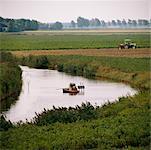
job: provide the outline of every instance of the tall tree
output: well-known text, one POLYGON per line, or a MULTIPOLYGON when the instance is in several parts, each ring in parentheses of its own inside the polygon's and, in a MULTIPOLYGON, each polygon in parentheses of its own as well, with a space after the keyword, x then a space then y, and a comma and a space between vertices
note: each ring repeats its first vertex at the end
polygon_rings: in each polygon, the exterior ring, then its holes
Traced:
POLYGON ((128 25, 131 26, 132 26, 132 20, 130 19, 128 19, 128 25))
POLYGON ((71 27, 75 28, 76 26, 76 24, 72 19, 71 23, 71 27))
POLYGON ((122 26, 126 26, 127 24, 126 20, 124 18, 122 21, 122 26))
POLYGON ((115 20, 112 20, 111 24, 113 25, 111 26, 116 26, 117 24, 115 20))
POLYGON ((122 26, 122 24, 121 20, 117 20, 117 24, 118 26, 122 26))
POLYGON ((39 21, 38 26, 39 24, 39 29, 44 30, 49 30, 49 24, 47 23, 40 23, 39 21))
POLYGON ((132 20, 132 26, 137 26, 137 21, 136 20, 132 20))
POLYGON ((104 27, 106 26, 106 22, 103 20, 101 20, 101 26, 104 27))
POLYGON ((57 21, 58 22, 56 22, 50 26, 50 29, 53 30, 61 30, 63 27, 62 23, 57 21))
POLYGON ((142 26, 148 26, 149 25, 149 21, 145 19, 139 19, 138 22, 139 25, 142 26))
POLYGON ((88 27, 90 23, 89 24, 89 20, 81 17, 78 17, 77 19, 77 23, 78 27, 88 27))
POLYGON ((107 26, 111 26, 112 24, 109 20, 107 23, 107 26))
POLYGON ((14 32, 15 30, 14 21, 12 20, 11 19, 8 23, 8 32, 14 32))
POLYGON ((101 25, 101 23, 99 19, 97 18, 93 18, 95 19, 91 19, 89 22, 90 26, 92 26, 96 27, 101 25))

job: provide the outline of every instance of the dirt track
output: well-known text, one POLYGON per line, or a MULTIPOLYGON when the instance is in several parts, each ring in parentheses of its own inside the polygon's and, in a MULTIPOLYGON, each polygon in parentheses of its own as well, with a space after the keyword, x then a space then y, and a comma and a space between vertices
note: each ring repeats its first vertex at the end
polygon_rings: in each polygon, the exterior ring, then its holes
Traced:
POLYGON ((96 29, 84 30, 80 29, 82 30, 67 30, 53 31, 44 31, 40 30, 36 31, 24 31, 24 33, 30 33, 28 34, 33 33, 81 33, 79 32, 84 33, 99 33, 97 32, 102 33, 142 33, 147 32, 147 33, 151 32, 150 29, 114 29, 110 28, 112 29, 96 29))
POLYGON ((86 49, 64 50, 38 50, 22 51, 11 51, 11 53, 19 57, 33 55, 37 56, 38 55, 76 55, 93 56, 99 56, 116 57, 138 57, 136 58, 145 57, 150 57, 151 51, 149 48, 132 49, 122 50, 117 50, 117 48, 115 49, 86 49))

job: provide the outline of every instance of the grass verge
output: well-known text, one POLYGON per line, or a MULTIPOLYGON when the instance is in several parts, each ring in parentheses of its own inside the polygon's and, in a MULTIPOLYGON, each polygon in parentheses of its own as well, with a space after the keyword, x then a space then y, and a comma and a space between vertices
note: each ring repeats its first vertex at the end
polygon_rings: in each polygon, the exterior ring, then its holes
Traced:
POLYGON ((1 105, 0 110, 1 112, 8 109, 12 103, 14 103, 18 96, 21 90, 22 83, 21 76, 21 70, 18 66, 16 62, 16 59, 11 54, 2 52, 3 53, 0 53, 1 58, 0 65, 0 103, 1 105))

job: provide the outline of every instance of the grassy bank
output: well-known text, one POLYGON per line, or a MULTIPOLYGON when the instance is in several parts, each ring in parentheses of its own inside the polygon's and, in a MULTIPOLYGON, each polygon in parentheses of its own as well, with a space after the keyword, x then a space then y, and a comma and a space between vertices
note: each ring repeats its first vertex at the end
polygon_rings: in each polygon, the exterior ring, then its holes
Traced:
POLYGON ((100 77, 122 82, 125 82, 130 84, 135 87, 143 89, 149 89, 150 84, 148 83, 149 79, 150 67, 149 58, 125 58, 103 57, 99 57, 79 56, 28 56, 30 57, 26 57, 20 58, 21 64, 31 66, 29 67, 42 68, 56 69, 60 71, 61 71, 75 75, 79 75, 87 77, 99 78, 100 77))
POLYGON ((137 47, 145 48, 149 48, 150 46, 149 35, 150 37, 149 33, 136 33, 138 34, 132 33, 134 34, 128 33, 122 33, 114 34, 116 33, 100 34, 90 34, 86 32, 85 34, 81 33, 75 34, 77 33, 73 33, 51 32, 28 32, 23 32, 19 33, 0 33, 0 37, 1 45, 0 50, 2 51, 11 50, 42 50, 63 49, 88 49, 113 48, 117 48, 120 43, 123 43, 124 39, 129 38, 133 40, 133 41, 137 43, 137 47))
POLYGON ((37 68, 45 68, 56 69, 70 74, 83 76, 93 78, 102 78, 102 77, 118 81, 126 82, 139 89, 140 89, 139 93, 133 97, 120 98, 115 103, 108 103, 101 107, 96 108, 89 104, 84 104, 80 107, 72 108, 55 108, 52 110, 44 110, 42 114, 37 114, 32 123, 13 125, 3 119, 3 126, 0 128, 7 131, 1 131, 1 149, 7 149, 24 150, 29 149, 33 150, 68 149, 103 149, 101 150, 108 149, 145 149, 149 150, 150 138, 150 117, 150 104, 149 79, 150 81, 149 73, 150 71, 149 58, 120 58, 100 57, 76 56, 30 56, 26 57, 20 58, 19 63, 22 64, 37 68), (7 128, 3 127, 7 126, 7 128))
POLYGON ((20 92, 22 83, 21 78, 21 70, 18 66, 16 62, 15 62, 16 60, 11 54, 7 53, 0 53, 1 58, 0 67, 0 102, 1 106, 0 111, 2 111, 8 109, 12 103, 16 100, 20 92))
POLYGON ((82 112, 83 116, 85 114, 95 114, 95 118, 91 117, 87 120, 77 120, 76 122, 72 121, 69 123, 62 121, 64 120, 68 121, 73 119, 71 113, 67 112, 70 110, 64 109, 60 110, 61 113, 50 113, 50 111, 46 111, 38 118, 39 122, 38 125, 26 123, 28 124, 19 125, 6 131, 1 132, 1 148, 4 149, 26 150, 27 149, 37 150, 41 149, 45 150, 56 149, 60 150, 65 149, 70 149, 74 150, 79 149, 133 149, 141 149, 139 150, 149 149, 149 142, 150 144, 149 133, 150 129, 149 125, 150 121, 149 116, 149 92, 145 92, 137 95, 138 96, 132 97, 120 98, 120 101, 105 105, 101 108, 95 109, 84 109, 87 113, 82 112), (56 119, 56 123, 52 123, 52 119, 56 119), (64 115, 69 113, 70 115, 64 115))

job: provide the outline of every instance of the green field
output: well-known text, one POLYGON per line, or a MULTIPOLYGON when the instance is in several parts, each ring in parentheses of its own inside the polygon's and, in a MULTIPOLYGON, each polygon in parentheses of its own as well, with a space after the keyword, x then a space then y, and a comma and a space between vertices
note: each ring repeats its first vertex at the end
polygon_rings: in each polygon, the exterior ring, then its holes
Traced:
POLYGON ((0 45, 0 50, 41 50, 62 49, 88 49, 113 48, 118 47, 119 43, 123 43, 124 39, 129 38, 133 40, 133 41, 137 43, 137 47, 146 48, 150 47, 149 33, 133 33, 135 34, 129 33, 117 33, 119 34, 113 33, 103 33, 105 34, 99 33, 88 33, 86 32, 82 33, 58 32, 22 32, 20 33, 0 33, 0 41, 1 47, 0 45))

